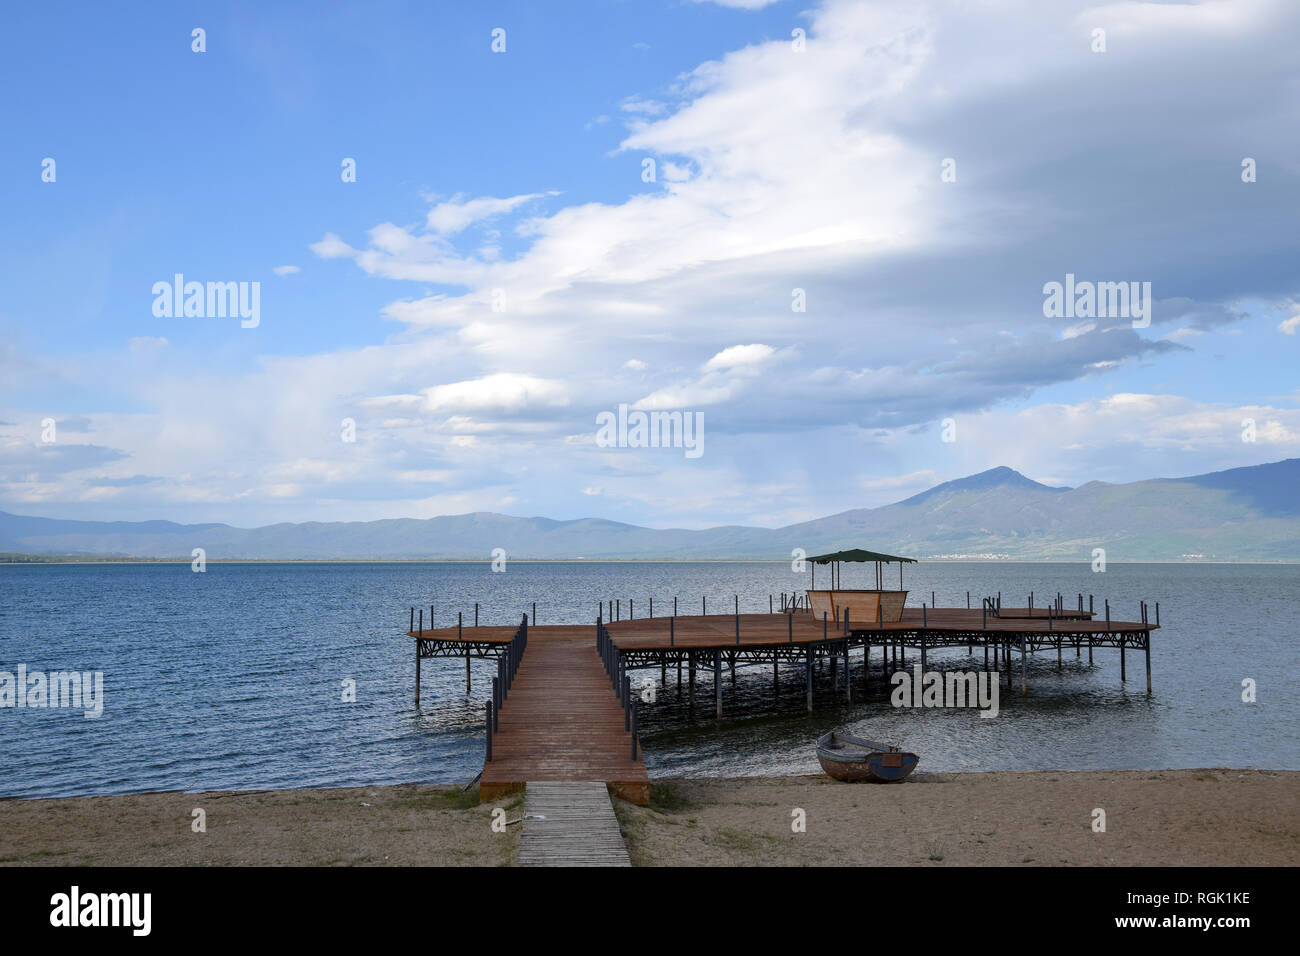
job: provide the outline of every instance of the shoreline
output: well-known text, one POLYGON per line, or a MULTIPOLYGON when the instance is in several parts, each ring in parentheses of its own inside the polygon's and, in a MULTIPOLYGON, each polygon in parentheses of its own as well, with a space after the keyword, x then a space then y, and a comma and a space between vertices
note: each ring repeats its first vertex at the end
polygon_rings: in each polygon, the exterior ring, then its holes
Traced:
MULTIPOLYGON (((208 565, 346 564, 489 564, 492 559, 477 556, 458 558, 331 558, 205 559, 208 565)), ((652 557, 622 558, 595 557, 591 558, 510 558, 512 564, 564 564, 583 565, 606 564, 751 564, 789 565, 789 559, 753 558, 656 558, 652 557)), ((0 560, 0 566, 93 565, 186 565, 194 563, 192 557, 151 558, 147 557, 97 558, 81 557, 69 559, 35 557, 23 560, 0 560)), ((1153 559, 1149 560, 1108 560, 1109 565, 1210 566, 1300 566, 1300 559, 1280 559, 1269 561, 1227 561, 1153 559)), ((932 564, 1061 565, 1076 566, 1081 559, 1053 558, 942 558, 922 556, 916 560, 932 564)))
MULTIPOLYGON (((1194 770, 1078 771, 1005 771, 917 774, 901 785, 840 784, 821 776, 652 779, 649 807, 612 801, 634 865, 986 865, 1291 866, 1300 864, 1300 771, 1207 768, 1194 770), (1094 830, 1097 809, 1105 811, 1105 832, 1094 830), (798 810, 803 812, 804 830, 792 828, 798 810)), ((512 866, 517 850, 525 797, 521 793, 480 805, 476 787, 407 785, 266 791, 158 792, 131 795, 0 799, 0 865, 161 865, 165 866, 362 865, 512 866), (507 826, 493 828, 493 810, 504 809, 507 826)))

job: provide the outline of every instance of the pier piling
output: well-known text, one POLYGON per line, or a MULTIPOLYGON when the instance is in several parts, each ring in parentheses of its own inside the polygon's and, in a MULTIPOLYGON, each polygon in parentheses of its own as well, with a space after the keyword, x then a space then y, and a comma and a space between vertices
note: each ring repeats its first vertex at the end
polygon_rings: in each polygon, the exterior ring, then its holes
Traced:
POLYGON ((813 710, 813 649, 811 645, 807 645, 805 653, 806 687, 806 709, 810 714, 813 710))
POLYGON ((715 719, 721 719, 722 715, 722 693, 721 670, 721 651, 714 650, 714 671, 715 711, 715 719))
POLYGON ((1152 693, 1151 660, 1150 655, 1151 633, 1148 629, 1146 633, 1145 652, 1146 688, 1148 695, 1152 693))

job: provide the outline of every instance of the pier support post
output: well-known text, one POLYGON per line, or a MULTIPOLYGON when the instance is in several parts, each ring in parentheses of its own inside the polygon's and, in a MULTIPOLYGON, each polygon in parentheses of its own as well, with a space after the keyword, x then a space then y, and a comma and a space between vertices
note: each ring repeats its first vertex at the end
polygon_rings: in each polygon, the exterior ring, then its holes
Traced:
POLYGON ((1126 639, 1124 634, 1119 634, 1119 643, 1121 654, 1121 682, 1126 681, 1126 639))
POLYGON ((694 708, 696 676, 696 661, 694 652, 691 652, 688 659, 688 692, 689 702, 692 709, 694 708))
POLYGON ((638 745, 639 739, 637 702, 634 698, 631 703, 631 758, 634 762, 638 756, 638 745))
POLYGON ((1023 636, 1020 641, 1021 651, 1021 696, 1027 696, 1027 642, 1023 636))
POLYGON ((925 633, 921 632, 918 636, 920 644, 920 661, 922 674, 926 673, 927 659, 927 641, 925 633))
POLYGON ((851 704, 853 701, 853 693, 851 677, 849 652, 850 654, 849 641, 846 639, 844 643, 844 671, 846 690, 846 700, 851 704))
POLYGON ((418 709, 420 705, 421 673, 421 662, 419 641, 415 641, 415 682, 414 705, 418 709))
POLYGON ((721 719, 722 715, 722 695, 721 672, 721 652, 715 649, 714 656, 714 670, 715 710, 715 715, 716 719, 721 719))
POLYGON ((813 649, 810 643, 806 648, 805 654, 806 658, 806 709, 810 714, 813 710, 813 649))
POLYGON ((1151 640, 1151 632, 1148 630, 1146 634, 1145 651, 1146 687, 1148 695, 1152 693, 1152 688, 1150 648, 1151 640))

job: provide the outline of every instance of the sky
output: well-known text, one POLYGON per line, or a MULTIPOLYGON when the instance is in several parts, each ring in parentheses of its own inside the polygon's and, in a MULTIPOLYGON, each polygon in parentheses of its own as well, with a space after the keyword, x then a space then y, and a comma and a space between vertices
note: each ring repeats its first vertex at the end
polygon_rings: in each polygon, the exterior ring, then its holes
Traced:
POLYGON ((594 516, 658 527, 785 523, 898 500, 941 482, 1004 464, 1053 486, 1189 475, 1300 456, 1300 68, 1300 4, 1283 0, 1101 4, 1028 0, 887 3, 793 0, 428 4, 379 1, 362 4, 27 4, 9 11, 0 42, 0 357, 0 511, 62 518, 266 524, 495 512, 565 519, 594 516), (598 416, 628 410, 680 412, 703 425, 699 454, 600 441, 598 416), (1045 289, 1066 280, 1149 287, 1149 317, 1050 315, 1045 289), (198 283, 244 283, 256 317, 171 314, 158 301, 177 275, 198 283))

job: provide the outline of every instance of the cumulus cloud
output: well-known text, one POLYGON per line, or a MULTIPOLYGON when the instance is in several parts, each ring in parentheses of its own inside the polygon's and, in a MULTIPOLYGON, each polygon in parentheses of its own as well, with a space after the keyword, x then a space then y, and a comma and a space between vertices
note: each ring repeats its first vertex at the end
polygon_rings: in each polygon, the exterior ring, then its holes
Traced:
MULTIPOLYGON (((432 514, 522 500, 534 514, 572 510, 597 497, 615 515, 645 521, 649 513, 688 521, 801 518, 905 492, 993 464, 1024 464, 1034 476, 1059 475, 1065 484, 1093 473, 1142 478, 1132 472, 1206 470, 1192 462, 1242 464, 1242 443, 1231 439, 1232 418, 1256 417, 1263 438, 1249 453, 1287 452, 1298 425, 1283 404, 1253 410, 1201 401, 1196 395, 1123 398, 1145 393, 1126 376, 1142 365, 1194 361, 1205 344, 1224 332, 1251 329, 1253 302, 1291 301, 1300 238, 1287 218, 1269 210, 1296 208, 1300 185, 1284 163, 1255 184, 1242 184, 1234 154, 1291 155, 1291 123, 1280 98, 1259 92, 1294 82, 1290 38, 1300 29, 1300 12, 1291 4, 823 3, 801 16, 809 46, 801 54, 785 34, 737 46, 640 91, 616 89, 602 109, 621 114, 629 125, 607 161, 630 169, 626 185, 597 193, 601 200, 543 202, 552 183, 526 181, 488 197, 467 193, 371 210, 365 230, 341 218, 309 247, 339 269, 406 284, 382 283, 392 336, 369 347, 276 357, 233 379, 178 364, 174 372, 118 384, 144 412, 96 419, 96 440, 133 458, 111 480, 159 474, 150 502, 211 501, 215 507, 276 497, 276 514, 432 514), (591 440, 594 414, 625 402, 644 409, 707 409, 709 451, 698 463, 597 448, 591 440), (1042 286, 1070 274, 1093 280, 1152 282, 1154 328, 1135 330, 1126 319, 1053 320, 1043 317, 1042 286), (844 475, 826 476, 790 456, 847 462, 844 475), (1104 23, 1111 45, 1105 56, 1090 53, 1089 30, 1104 23), (1107 447, 1142 449, 1118 475, 1107 447), (955 416, 961 438, 944 446, 934 426, 955 416), (357 442, 339 442, 339 419, 357 420, 357 442), (654 158, 661 175, 640 182, 642 158, 654 158), (956 182, 941 179, 943 159, 955 161, 956 182)), ((0 345, 0 368, 38 382, 43 376, 27 356, 0 345)), ((1271 342, 1300 329, 1294 313, 1264 327, 1271 342)), ((761 0, 733 0, 724 5, 763 7, 761 0)))
POLYGON ((770 346, 762 344, 732 346, 723 350, 712 357, 703 366, 706 371, 759 366, 774 354, 774 350, 770 346))
POLYGON ((424 405, 429 412, 436 414, 470 414, 486 412, 512 414, 542 407, 561 407, 569 404, 568 391, 564 383, 521 374, 499 373, 473 380, 435 386, 426 389, 424 405))

